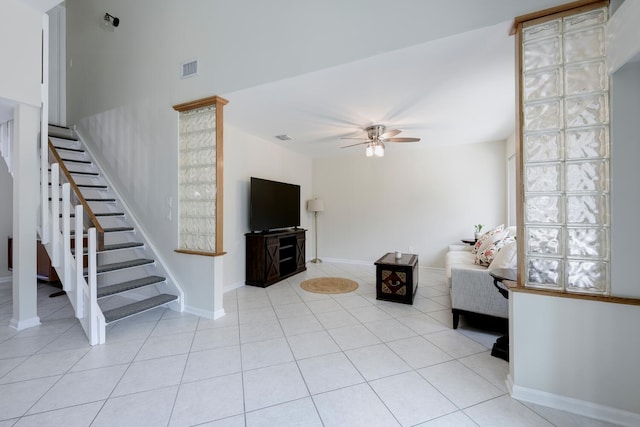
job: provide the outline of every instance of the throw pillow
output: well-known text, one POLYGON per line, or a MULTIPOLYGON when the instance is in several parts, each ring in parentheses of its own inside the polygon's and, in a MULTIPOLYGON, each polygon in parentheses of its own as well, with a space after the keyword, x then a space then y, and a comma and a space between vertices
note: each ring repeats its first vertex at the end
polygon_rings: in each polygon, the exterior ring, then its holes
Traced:
POLYGON ((491 269, 503 268, 508 269, 512 269, 517 267, 517 243, 514 238, 514 240, 507 244, 498 251, 488 268, 491 269))
POLYGON ((472 253, 474 254, 478 253, 479 250, 486 241, 499 233, 503 233, 504 231, 504 224, 502 224, 487 232, 480 237, 474 245, 472 249, 472 253))
POLYGON ((474 258, 474 263, 480 265, 488 267, 491 264, 495 257, 501 249, 501 248, 515 240, 513 237, 503 237, 505 238, 498 239, 494 241, 485 247, 482 247, 478 252, 474 258))

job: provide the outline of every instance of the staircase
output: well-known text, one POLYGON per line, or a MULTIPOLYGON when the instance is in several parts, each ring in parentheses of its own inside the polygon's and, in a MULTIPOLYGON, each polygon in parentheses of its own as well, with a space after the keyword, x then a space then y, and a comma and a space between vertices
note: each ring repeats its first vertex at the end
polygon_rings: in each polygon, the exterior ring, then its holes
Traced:
MULTIPOLYGON (((175 310, 180 308, 181 290, 168 279, 166 272, 159 264, 143 234, 137 231, 133 221, 126 211, 126 206, 120 201, 115 192, 110 190, 109 185, 102 173, 71 129, 54 126, 49 126, 49 139, 54 148, 49 155, 50 163, 56 163, 58 157, 71 176, 77 189, 82 195, 99 223, 98 234, 102 228, 103 238, 98 237, 95 272, 97 289, 97 305, 104 318, 104 323, 108 324, 146 311, 162 305, 171 305, 175 310)), ((82 272, 86 279, 90 279, 87 264, 87 248, 84 244, 84 268, 82 272)), ((55 197, 51 182, 56 182, 49 177, 49 200, 55 197)), ((59 229, 63 231, 62 214, 58 214, 59 229)), ((83 233, 83 243, 87 240, 87 226, 85 223, 83 233)), ((59 207, 54 212, 63 212, 64 205, 59 207)), ((73 243, 75 231, 70 230, 71 239, 73 243)), ((69 250, 75 255, 72 242, 69 250)), ((52 254, 51 248, 46 246, 48 251, 52 254)), ((71 213, 71 223, 75 215, 71 213)), ((104 337, 105 331, 101 331, 101 336, 104 337)), ((58 196, 61 206, 62 198, 58 196)), ((50 167, 49 176, 53 172, 50 167)), ((61 279, 66 275, 60 274, 61 279)))

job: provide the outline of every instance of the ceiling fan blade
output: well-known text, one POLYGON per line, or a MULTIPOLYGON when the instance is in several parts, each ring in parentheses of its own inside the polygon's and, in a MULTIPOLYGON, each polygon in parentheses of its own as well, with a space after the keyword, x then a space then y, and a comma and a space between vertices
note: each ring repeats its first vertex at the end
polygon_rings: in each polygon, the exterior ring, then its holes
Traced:
POLYGON ((387 131, 380 135, 379 139, 384 139, 392 137, 397 135, 403 131, 397 129, 393 129, 388 131, 387 131))
POLYGON ((368 141, 358 143, 345 146, 339 147, 342 148, 346 148, 355 146, 360 145, 367 144, 371 142, 367 140, 368 141))
POLYGON ((399 142, 403 143, 412 142, 416 142, 420 141, 420 138, 402 137, 398 137, 400 138, 386 138, 382 140, 385 142, 399 142))
POLYGON ((364 137, 342 137, 339 139, 354 139, 364 141, 368 141, 368 139, 364 137))

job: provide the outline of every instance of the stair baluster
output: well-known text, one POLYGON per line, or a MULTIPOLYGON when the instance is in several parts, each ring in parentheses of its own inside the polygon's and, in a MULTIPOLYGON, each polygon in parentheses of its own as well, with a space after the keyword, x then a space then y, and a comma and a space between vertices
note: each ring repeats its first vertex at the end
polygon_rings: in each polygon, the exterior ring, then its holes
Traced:
POLYGON ((72 262, 71 248, 70 229, 70 186, 67 182, 62 185, 63 199, 63 255, 63 262, 62 269, 64 278, 62 281, 64 291, 68 291, 71 286, 76 285, 70 280, 70 266, 72 262))
POLYGON ((84 317, 84 296, 82 291, 84 279, 83 272, 83 256, 84 250, 80 250, 77 248, 83 248, 83 209, 82 205, 75 205, 75 248, 76 276, 74 281, 76 294, 76 316, 80 319, 84 317))
POLYGON ((59 240, 60 236, 59 223, 56 219, 59 218, 60 199, 59 188, 59 164, 51 164, 51 183, 52 189, 51 195, 52 217, 54 220, 52 225, 51 236, 52 250, 50 258, 53 267, 59 267, 60 263, 59 250, 59 240))

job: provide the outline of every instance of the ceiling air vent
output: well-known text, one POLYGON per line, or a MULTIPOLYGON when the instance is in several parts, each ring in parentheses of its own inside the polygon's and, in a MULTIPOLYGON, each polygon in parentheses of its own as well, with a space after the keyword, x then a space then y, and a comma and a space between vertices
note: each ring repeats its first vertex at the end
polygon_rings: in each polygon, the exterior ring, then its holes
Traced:
POLYGON ((196 59, 185 62, 184 61, 181 65, 181 78, 185 78, 192 77, 198 74, 198 61, 199 60, 196 59))
POLYGON ((276 138, 283 141, 289 141, 294 139, 291 136, 284 134, 280 135, 276 135, 275 138, 276 138))

